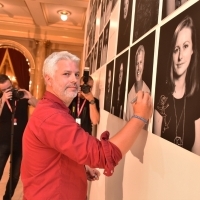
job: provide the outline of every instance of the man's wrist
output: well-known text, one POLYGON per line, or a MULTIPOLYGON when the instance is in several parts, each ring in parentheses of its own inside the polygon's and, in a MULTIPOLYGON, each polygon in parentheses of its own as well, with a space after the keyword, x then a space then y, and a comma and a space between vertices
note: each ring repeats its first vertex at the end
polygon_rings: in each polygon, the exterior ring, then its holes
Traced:
POLYGON ((91 100, 88 102, 91 104, 95 104, 95 99, 91 100))
POLYGON ((146 124, 149 123, 147 122, 149 121, 144 118, 137 115, 134 115, 130 118, 136 118, 140 120, 146 124))

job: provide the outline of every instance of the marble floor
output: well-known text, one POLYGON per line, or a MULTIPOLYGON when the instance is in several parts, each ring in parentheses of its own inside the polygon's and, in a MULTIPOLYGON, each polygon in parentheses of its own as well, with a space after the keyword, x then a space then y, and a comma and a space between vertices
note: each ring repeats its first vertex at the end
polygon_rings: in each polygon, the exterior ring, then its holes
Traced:
MULTIPOLYGON (((5 187, 9 176, 9 164, 10 166, 9 159, 6 165, 2 179, 0 182, 0 198, 1 200, 3 196, 5 191, 5 187)), ((15 192, 12 198, 12 200, 22 200, 23 192, 23 190, 21 180, 19 180, 17 187, 15 190, 15 192)))

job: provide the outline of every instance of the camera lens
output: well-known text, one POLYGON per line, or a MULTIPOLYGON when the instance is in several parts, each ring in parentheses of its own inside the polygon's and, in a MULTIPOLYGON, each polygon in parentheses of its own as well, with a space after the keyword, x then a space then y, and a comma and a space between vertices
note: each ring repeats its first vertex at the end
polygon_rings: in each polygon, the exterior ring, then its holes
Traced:
POLYGON ((24 92, 22 91, 18 91, 17 89, 13 89, 12 96, 12 98, 17 100, 23 98, 24 96, 24 92))

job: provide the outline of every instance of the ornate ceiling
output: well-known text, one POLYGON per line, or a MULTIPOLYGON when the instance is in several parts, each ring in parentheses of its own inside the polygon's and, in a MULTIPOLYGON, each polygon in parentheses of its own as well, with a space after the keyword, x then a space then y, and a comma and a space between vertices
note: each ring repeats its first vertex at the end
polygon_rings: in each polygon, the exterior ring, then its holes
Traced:
POLYGON ((38 40, 50 40, 51 42, 58 43, 74 45, 83 45, 84 37, 84 30, 85 26, 86 12, 89 0, 0 0, 0 3, 4 6, 0 8, 0 37, 6 36, 24 38, 38 40), (60 10, 66 10, 72 13, 69 17, 67 21, 62 21, 58 12, 60 10))

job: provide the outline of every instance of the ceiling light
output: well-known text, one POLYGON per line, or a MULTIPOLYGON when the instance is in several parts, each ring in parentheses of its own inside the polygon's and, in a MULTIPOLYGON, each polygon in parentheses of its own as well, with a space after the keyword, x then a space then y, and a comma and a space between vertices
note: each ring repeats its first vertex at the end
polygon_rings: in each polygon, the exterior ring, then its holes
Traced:
POLYGON ((69 15, 71 15, 71 12, 64 10, 60 10, 56 12, 59 14, 62 21, 66 21, 67 20, 69 15))
POLYGON ((0 4, 0 8, 4 7, 4 6, 1 2, 0 4))

